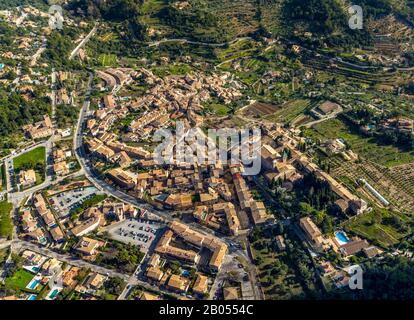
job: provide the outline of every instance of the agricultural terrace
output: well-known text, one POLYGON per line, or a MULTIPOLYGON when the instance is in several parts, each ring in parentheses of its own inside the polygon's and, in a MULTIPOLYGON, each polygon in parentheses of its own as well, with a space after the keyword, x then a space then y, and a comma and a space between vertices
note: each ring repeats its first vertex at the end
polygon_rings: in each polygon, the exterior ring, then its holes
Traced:
POLYGON ((337 138, 342 138, 349 144, 352 150, 360 155, 360 161, 353 162, 349 161, 344 161, 339 155, 327 157, 321 152, 316 154, 324 161, 328 162, 331 168, 330 173, 339 181, 357 195, 369 200, 372 204, 380 207, 383 205, 364 188, 358 185, 357 180, 364 179, 368 182, 390 202, 392 207, 403 212, 414 212, 414 170, 411 163, 414 162, 414 154, 407 152, 399 152, 398 148, 391 146, 383 146, 376 143, 374 138, 365 138, 353 131, 345 124, 341 121, 337 119, 333 119, 317 124, 311 129, 305 129, 305 136, 322 142, 328 139, 337 138), (401 165, 395 166, 400 163, 407 163, 401 165), (389 169, 390 165, 395 165, 389 169))
POLYGON ((293 121, 305 112, 313 108, 314 104, 309 100, 301 99, 297 99, 299 100, 294 100, 287 102, 280 106, 278 110, 274 113, 265 117, 265 119, 273 122, 280 123, 280 122, 289 123, 293 121))
POLYGON ((371 212, 354 217, 346 222, 344 226, 348 233, 353 233, 369 240, 381 247, 386 248, 399 242, 399 240, 408 234, 410 229, 408 226, 412 218, 405 215, 385 209, 375 209, 371 212))
POLYGON ((338 119, 332 119, 318 124, 309 129, 305 129, 305 136, 311 139, 324 141, 328 139, 341 138, 345 140, 350 145, 351 149, 361 157, 389 168, 395 166, 414 162, 414 152, 403 152, 398 148, 391 145, 384 145, 377 143, 375 138, 363 137, 342 121, 338 119))
POLYGON ((117 65, 117 56, 113 54, 101 54, 100 56, 99 54, 98 60, 99 64, 104 67, 113 67, 117 65))

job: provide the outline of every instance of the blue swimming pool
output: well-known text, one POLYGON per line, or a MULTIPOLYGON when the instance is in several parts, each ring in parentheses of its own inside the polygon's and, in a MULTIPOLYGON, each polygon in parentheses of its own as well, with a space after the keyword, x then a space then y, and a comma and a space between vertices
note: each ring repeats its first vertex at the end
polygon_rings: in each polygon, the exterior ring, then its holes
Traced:
POLYGON ((38 295, 32 294, 28 297, 27 301, 28 300, 36 300, 37 296, 38 295))
POLYGON ((188 277, 190 274, 191 273, 187 270, 183 270, 181 274, 183 275, 181 276, 188 277))
POLYGON ((50 299, 53 299, 58 295, 59 291, 60 290, 56 289, 55 290, 54 289, 50 295, 49 294, 50 299))
POLYGON ((341 244, 345 244, 351 241, 347 238, 347 237, 345 233, 342 231, 337 231, 336 233, 335 231, 335 236, 339 243, 341 244))
POLYGON ((28 284, 27 288, 31 289, 32 290, 36 289, 36 288, 40 282, 40 280, 35 279, 37 280, 33 280, 28 284))

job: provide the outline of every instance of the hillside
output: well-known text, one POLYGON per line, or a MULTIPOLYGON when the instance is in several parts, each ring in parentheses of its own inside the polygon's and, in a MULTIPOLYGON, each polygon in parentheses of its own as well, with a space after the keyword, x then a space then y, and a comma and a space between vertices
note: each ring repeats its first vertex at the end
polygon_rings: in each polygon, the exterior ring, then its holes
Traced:
MULTIPOLYGON (((83 0, 74 0, 69 4, 68 9, 87 16, 120 23, 123 31, 136 39, 141 40, 169 38, 186 38, 198 41, 215 42, 217 43, 227 41, 239 36, 262 34, 290 39, 310 41, 302 38, 304 33, 312 33, 314 37, 313 41, 318 44, 325 42, 336 45, 356 45, 370 43, 372 31, 367 29, 364 23, 364 30, 351 30, 348 26, 349 15, 346 9, 351 5, 350 1, 344 0, 198 0, 181 1, 161 0, 110 0, 106 1, 98 0, 89 1, 83 0)), ((365 21, 380 19, 385 16, 392 14, 406 23, 413 23, 414 1, 376 0, 356 0, 352 3, 363 7, 365 21)))

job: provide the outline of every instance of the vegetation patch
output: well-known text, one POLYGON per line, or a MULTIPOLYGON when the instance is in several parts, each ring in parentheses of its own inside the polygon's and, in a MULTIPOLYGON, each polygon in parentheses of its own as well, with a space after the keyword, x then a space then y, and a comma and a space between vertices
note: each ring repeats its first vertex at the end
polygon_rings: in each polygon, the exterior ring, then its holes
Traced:
POLYGON ((10 289, 19 291, 19 290, 23 291, 27 290, 26 287, 32 279, 34 275, 27 271, 23 269, 19 269, 10 277, 6 278, 5 282, 6 286, 10 289))
POLYGON ((10 214, 13 207, 12 204, 6 201, 2 201, 1 203, 0 201, 0 238, 5 238, 10 239, 12 235, 13 226, 10 214))
POLYGON ((46 152, 45 147, 39 147, 35 149, 21 155, 13 159, 14 169, 17 171, 24 170, 33 169, 37 166, 40 165, 44 166, 46 161, 46 152))
POLYGON ((117 65, 117 56, 114 54, 101 54, 100 56, 99 54, 98 60, 102 67, 113 67, 117 65))
POLYGON ((297 100, 293 100, 286 103, 281 106, 279 110, 272 114, 265 117, 266 120, 277 122, 284 122, 288 123, 292 121, 297 117, 302 114, 311 107, 311 100, 299 99, 297 100))
POLYGON ((408 233, 410 229, 408 226, 409 219, 404 215, 385 209, 374 209, 372 212, 363 214, 349 220, 345 225, 347 231, 352 232, 360 236, 369 240, 375 244, 385 248, 395 244, 408 233))
POLYGON ((310 129, 305 129, 305 136, 317 140, 323 141, 329 139, 343 138, 347 142, 352 150, 364 158, 376 163, 389 167, 409 163, 414 161, 414 152, 405 152, 394 146, 381 144, 377 141, 375 137, 363 137, 349 126, 339 119, 332 119, 315 125, 310 129))
POLYGON ((96 258, 95 263, 111 269, 115 269, 127 273, 133 273, 138 265, 143 259, 144 255, 137 246, 130 244, 124 244, 120 242, 113 240, 109 240, 106 246, 96 258))

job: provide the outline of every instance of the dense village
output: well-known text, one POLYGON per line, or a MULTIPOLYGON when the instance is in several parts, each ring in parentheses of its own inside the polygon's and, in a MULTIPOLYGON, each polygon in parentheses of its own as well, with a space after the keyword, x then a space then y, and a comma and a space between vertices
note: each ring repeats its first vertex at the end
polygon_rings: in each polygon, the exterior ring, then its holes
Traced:
MULTIPOLYGON (((362 110, 366 103, 362 99, 353 105, 338 92, 324 91, 323 81, 315 81, 319 66, 309 71, 313 58, 301 44, 288 44, 286 51, 302 59, 307 70, 286 81, 289 70, 269 71, 251 84, 241 72, 250 56, 232 57, 217 64, 201 63, 188 55, 180 55, 178 64, 166 56, 133 64, 125 62, 116 66, 100 65, 72 71, 68 67, 52 68, 43 62, 47 41, 41 34, 52 32, 44 20, 50 15, 30 6, 0 12, 4 22, 34 30, 32 35, 19 36, 13 45, 17 50, 1 48, 0 81, 30 105, 44 95, 47 107, 32 121, 21 126, 21 137, 12 142, 1 160, 0 203, 8 206, 8 234, 1 237, 0 300, 252 300, 309 298, 309 291, 317 298, 329 294, 348 293, 355 268, 396 256, 412 259, 412 251, 398 248, 398 241, 410 235, 405 226, 414 207, 413 188, 408 185, 414 173, 406 162, 401 165, 407 176, 396 179, 397 173, 370 160, 365 149, 351 143, 357 132, 369 138, 379 138, 394 146, 403 143, 414 147, 414 120, 406 115, 386 113, 377 106, 387 104, 388 100, 369 101, 369 111, 362 110), (160 140, 154 138, 162 129, 176 134, 181 123, 186 136, 190 130, 218 149, 214 153, 230 156, 245 149, 228 141, 224 147, 207 135, 210 128, 227 130, 256 129, 261 133, 259 146, 253 138, 243 141, 262 167, 257 175, 249 175, 246 164, 217 161, 210 163, 200 160, 200 146, 183 137, 185 148, 180 150, 181 137, 168 144, 168 149, 180 157, 164 163, 157 161, 160 140), (258 101, 256 91, 270 94, 278 82, 292 89, 295 98, 279 105, 258 101), (347 124, 354 129, 351 133, 333 130, 347 124), (185 72, 164 72, 179 65, 185 72), (295 85, 303 91, 299 97, 295 85), (382 220, 376 218, 384 212, 382 220)), ((81 30, 75 34, 76 47, 67 54, 68 59, 86 67, 94 57, 85 49, 90 38, 97 37, 97 25, 82 20, 81 30)), ((403 59, 387 60, 389 47, 377 42, 375 53, 367 59, 387 66, 402 63, 403 59)), ((280 41, 261 37, 254 45, 262 56, 280 46, 280 41)), ((346 64, 341 60, 329 59, 329 71, 334 73, 346 64)), ((230 51, 239 44, 236 40, 221 49, 230 51)), ((181 3, 176 10, 184 10, 190 5, 181 3)), ((402 157, 409 159, 412 153, 407 149, 402 157)), ((203 148, 202 159, 212 156, 203 148)), ((390 162, 405 161, 395 156, 390 162)), ((68 18, 69 27, 76 23, 68 18)))

